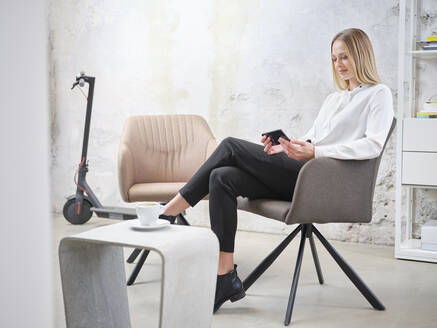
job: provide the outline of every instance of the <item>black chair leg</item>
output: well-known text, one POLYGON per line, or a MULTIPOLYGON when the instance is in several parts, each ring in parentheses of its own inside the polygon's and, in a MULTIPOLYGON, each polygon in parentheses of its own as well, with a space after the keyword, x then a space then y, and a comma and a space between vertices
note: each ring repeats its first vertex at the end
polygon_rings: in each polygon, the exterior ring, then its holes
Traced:
POLYGON ((290 294, 285 318, 284 323, 285 326, 288 326, 290 322, 294 304, 296 293, 299 277, 303 257, 306 238, 307 224, 304 224, 302 228, 301 239, 297 258, 296 263, 290 294))
MULTIPOLYGON (((128 280, 127 284, 128 286, 132 285, 135 281, 149 253, 148 249, 144 251, 135 267, 128 280)), ((133 263, 140 253, 142 249, 135 249, 129 257, 127 261, 129 263, 133 263)), ((190 225, 189 223, 184 216, 183 213, 182 213, 177 216, 177 220, 178 224, 183 225, 190 225)), ((165 205, 165 202, 160 204, 165 205)))
POLYGON ((132 285, 135 281, 146 259, 150 251, 145 249, 144 249, 142 254, 141 255, 139 260, 129 278, 127 282, 128 287, 129 286, 132 285))
POLYGON ((352 282, 359 290, 362 294, 375 309, 380 310, 385 310, 384 306, 376 297, 355 272, 337 252, 334 248, 323 236, 313 225, 313 231, 321 242, 337 263, 343 271, 349 278, 352 282))
POLYGON ((317 273, 318 279, 320 284, 322 284, 325 282, 324 281, 320 265, 316 247, 314 241, 312 229, 313 226, 311 224, 308 228, 307 234, 310 244, 312 254, 317 273))
POLYGON ((282 252, 294 238, 302 228, 302 225, 299 225, 296 229, 285 238, 266 258, 253 270, 243 282, 244 288, 246 292, 252 284, 264 273, 282 252))
POLYGON ((127 262, 128 263, 133 263, 141 252, 142 250, 143 249, 134 249, 130 256, 128 257, 127 262))
POLYGON ((180 213, 177 217, 177 221, 179 225, 185 225, 190 226, 189 222, 188 222, 183 214, 184 213, 180 213))

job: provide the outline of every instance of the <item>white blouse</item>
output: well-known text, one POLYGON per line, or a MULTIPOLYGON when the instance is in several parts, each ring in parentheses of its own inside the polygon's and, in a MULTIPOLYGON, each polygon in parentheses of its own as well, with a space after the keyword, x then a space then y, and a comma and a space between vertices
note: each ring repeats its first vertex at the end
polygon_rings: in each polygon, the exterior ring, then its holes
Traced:
POLYGON ((322 157, 330 157, 340 159, 350 159, 361 160, 374 158, 380 155, 394 116, 392 95, 390 89, 382 84, 372 85, 362 84, 351 91, 346 90, 332 93, 325 100, 313 125, 306 134, 297 140, 305 141, 309 138, 315 147, 315 158, 322 157))

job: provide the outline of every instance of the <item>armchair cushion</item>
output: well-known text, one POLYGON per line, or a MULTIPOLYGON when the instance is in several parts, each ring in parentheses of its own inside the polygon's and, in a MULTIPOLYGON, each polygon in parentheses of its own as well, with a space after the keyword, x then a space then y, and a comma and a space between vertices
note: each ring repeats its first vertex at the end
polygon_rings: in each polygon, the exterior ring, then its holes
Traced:
POLYGON ((185 182, 176 182, 172 183, 169 182, 165 183, 138 183, 131 186, 128 191, 128 198, 130 202, 150 201, 159 202, 166 202, 170 201, 185 184, 185 182))
MULTIPOLYGON (((171 200, 185 184, 185 182, 167 182, 165 183, 138 183, 133 185, 128 191, 128 198, 130 202, 145 202, 149 201, 154 202, 167 202, 171 200)), ((208 195, 203 198, 204 200, 208 199, 208 195)))
POLYGON ((238 209, 242 210, 263 216, 283 222, 285 222, 287 216, 290 210, 290 202, 286 201, 265 199, 251 200, 245 197, 237 197, 238 209))

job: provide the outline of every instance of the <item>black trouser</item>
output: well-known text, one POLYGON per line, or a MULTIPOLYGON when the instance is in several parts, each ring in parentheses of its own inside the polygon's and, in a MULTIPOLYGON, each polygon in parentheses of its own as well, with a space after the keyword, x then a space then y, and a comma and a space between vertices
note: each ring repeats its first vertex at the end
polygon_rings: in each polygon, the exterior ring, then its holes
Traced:
POLYGON ((305 162, 292 159, 282 153, 271 155, 266 154, 262 145, 239 139, 230 137, 223 140, 207 160, 180 191, 181 196, 193 207, 209 193, 209 206, 211 227, 217 236, 220 244, 220 251, 233 252, 235 236, 237 225, 237 197, 241 196, 256 199, 264 198, 269 199, 291 200, 292 198, 299 171, 305 162))

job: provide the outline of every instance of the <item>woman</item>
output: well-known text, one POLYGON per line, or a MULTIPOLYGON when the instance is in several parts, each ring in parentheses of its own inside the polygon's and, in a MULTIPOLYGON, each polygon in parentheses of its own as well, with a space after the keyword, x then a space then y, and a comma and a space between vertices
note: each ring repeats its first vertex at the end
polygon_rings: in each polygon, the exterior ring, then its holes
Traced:
POLYGON ((161 217, 173 221, 176 215, 191 206, 195 206, 203 197, 209 194, 210 214, 211 227, 218 237, 220 248, 217 283, 214 312, 227 300, 236 301, 244 297, 245 293, 233 262, 234 242, 237 224, 237 197, 242 196, 252 199, 263 198, 291 200, 299 171, 305 162, 313 158, 324 157, 361 160, 378 157, 381 151, 393 119, 392 95, 388 87, 380 83, 376 68, 372 45, 366 33, 359 29, 346 29, 336 35, 331 43, 332 68, 335 83, 340 90, 329 95, 324 102, 313 125, 307 133, 297 140, 287 140, 280 138, 280 144, 273 146, 270 138, 263 137, 261 141, 265 147, 241 139, 227 138, 221 142, 215 151, 172 200, 165 207, 161 217))

